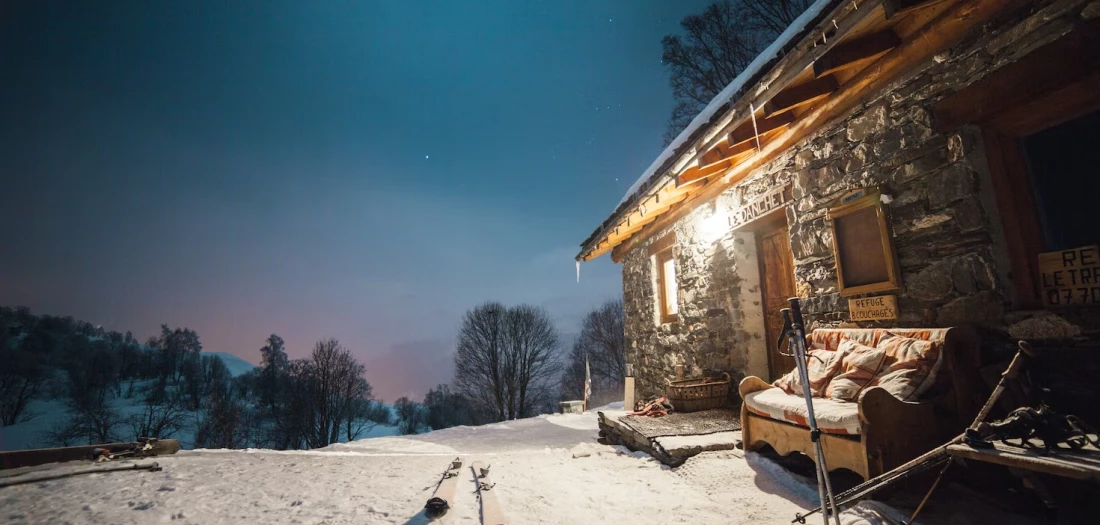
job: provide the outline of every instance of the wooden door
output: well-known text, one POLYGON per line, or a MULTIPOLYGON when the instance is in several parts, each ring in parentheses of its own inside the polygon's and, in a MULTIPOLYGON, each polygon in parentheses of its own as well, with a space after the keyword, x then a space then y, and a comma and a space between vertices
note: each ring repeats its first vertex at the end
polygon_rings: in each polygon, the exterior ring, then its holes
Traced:
POLYGON ((787 299, 795 295, 793 268, 793 258, 790 245, 789 232, 785 220, 767 230, 757 232, 758 259, 760 263, 761 284, 768 351, 769 380, 773 380, 795 368, 795 362, 793 358, 781 355, 774 344, 782 331, 783 319, 780 310, 788 307, 787 299))

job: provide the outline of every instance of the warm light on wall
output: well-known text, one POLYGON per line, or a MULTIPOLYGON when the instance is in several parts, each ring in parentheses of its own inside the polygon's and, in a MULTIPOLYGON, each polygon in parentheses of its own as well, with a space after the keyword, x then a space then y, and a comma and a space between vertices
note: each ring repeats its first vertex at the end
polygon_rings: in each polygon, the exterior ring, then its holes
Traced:
POLYGON ((704 242, 709 243, 716 241, 725 235, 729 230, 728 218, 725 213, 715 211, 705 218, 700 221, 699 226, 700 237, 704 242))

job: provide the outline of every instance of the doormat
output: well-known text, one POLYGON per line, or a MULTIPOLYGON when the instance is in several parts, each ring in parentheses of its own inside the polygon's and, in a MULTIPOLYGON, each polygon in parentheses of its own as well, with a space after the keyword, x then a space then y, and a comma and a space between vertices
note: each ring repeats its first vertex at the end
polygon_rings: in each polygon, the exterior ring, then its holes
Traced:
POLYGON ((634 416, 623 416, 618 419, 637 433, 647 438, 652 439, 657 437, 703 435, 721 432, 742 430, 738 412, 727 409, 713 409, 709 410, 687 413, 676 412, 662 417, 634 416))

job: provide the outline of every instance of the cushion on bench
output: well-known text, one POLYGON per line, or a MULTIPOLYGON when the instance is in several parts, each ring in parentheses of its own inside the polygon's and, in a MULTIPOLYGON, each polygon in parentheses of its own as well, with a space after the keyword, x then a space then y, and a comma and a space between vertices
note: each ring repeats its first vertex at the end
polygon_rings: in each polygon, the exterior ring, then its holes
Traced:
MULTIPOLYGON (((811 395, 815 397, 825 397, 825 390, 831 379, 842 370, 843 351, 831 351, 823 349, 808 350, 807 369, 810 385, 811 395)), ((800 375, 796 367, 774 382, 773 386, 778 387, 789 394, 801 396, 803 394, 800 375)))
MULTIPOLYGON (((779 388, 775 387, 769 389, 750 393, 745 396, 744 401, 747 410, 757 415, 798 425, 808 427, 808 411, 804 397, 788 394, 779 388)), ((815 397, 813 403, 816 420, 819 428, 822 432, 841 435, 860 435, 860 426, 858 404, 815 397)))

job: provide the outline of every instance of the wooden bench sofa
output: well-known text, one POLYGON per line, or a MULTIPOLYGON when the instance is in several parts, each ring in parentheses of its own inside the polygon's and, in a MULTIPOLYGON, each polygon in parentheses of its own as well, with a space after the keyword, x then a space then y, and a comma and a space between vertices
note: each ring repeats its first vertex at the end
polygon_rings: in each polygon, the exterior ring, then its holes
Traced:
MULTIPOLYGON (((807 336, 811 347, 835 350, 843 336, 873 347, 887 330, 900 336, 942 342, 943 357, 934 385, 916 402, 901 401, 880 387, 869 387, 858 403, 813 398, 828 470, 846 468, 868 479, 889 470, 931 449, 961 432, 975 416, 981 405, 984 390, 979 373, 980 347, 976 333, 962 328, 940 329, 817 329, 807 336)), ((813 447, 805 420, 806 403, 801 396, 790 395, 755 376, 749 376, 740 383, 742 435, 745 450, 753 450, 769 444, 781 455, 798 452, 814 458, 813 447)))

